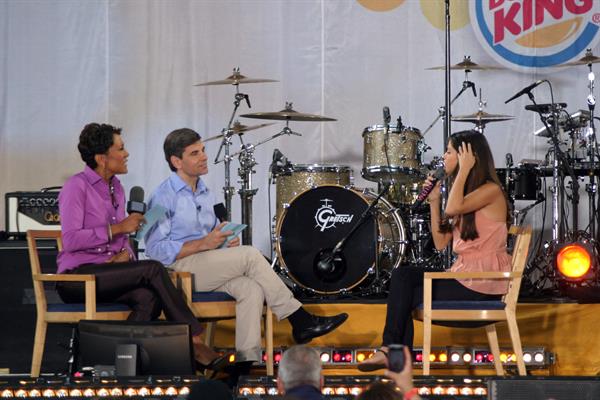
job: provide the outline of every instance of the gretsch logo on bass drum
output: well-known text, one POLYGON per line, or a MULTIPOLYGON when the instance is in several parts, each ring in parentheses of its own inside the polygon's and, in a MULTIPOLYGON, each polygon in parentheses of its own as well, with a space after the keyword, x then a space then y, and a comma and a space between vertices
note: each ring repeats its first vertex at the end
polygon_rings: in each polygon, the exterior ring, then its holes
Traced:
POLYGON ((315 215, 316 227, 319 227, 321 232, 327 229, 336 227, 336 223, 347 224, 351 222, 355 214, 337 214, 334 208, 329 202, 333 202, 333 200, 327 199, 320 199, 324 204, 316 211, 315 215))

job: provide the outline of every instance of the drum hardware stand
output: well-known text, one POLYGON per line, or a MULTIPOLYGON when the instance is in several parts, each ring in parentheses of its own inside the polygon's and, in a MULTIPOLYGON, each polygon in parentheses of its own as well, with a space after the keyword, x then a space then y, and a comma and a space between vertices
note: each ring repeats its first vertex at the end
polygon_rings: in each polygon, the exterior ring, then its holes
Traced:
MULTIPOLYGON (((223 134, 223 139, 220 146, 214 161, 214 165, 222 161, 224 162, 225 174, 225 183, 223 188, 225 204, 227 215, 226 217, 229 222, 231 219, 231 203, 235 188, 231 186, 231 173, 230 175, 231 159, 229 153, 231 142, 231 137, 234 133, 231 127, 236 114, 242 100, 246 101, 248 107, 251 108, 251 106, 248 94, 240 93, 239 90, 239 82, 234 84, 236 91, 234 98, 234 107, 230 119, 226 128, 222 130, 223 134), (222 151, 224 151, 224 155, 222 160, 218 160, 222 151)), ((233 69, 233 75, 239 75, 239 67, 233 69)), ((246 232, 250 231, 250 225, 245 231, 246 232)))
POLYGON ((593 93, 595 80, 595 75, 592 69, 592 63, 588 64, 589 71, 588 75, 589 85, 588 83, 589 93, 587 97, 587 102, 590 115, 589 128, 591 132, 589 139, 586 144, 588 152, 588 156, 590 163, 589 182, 586 186, 586 190, 588 194, 589 202, 589 231, 592 238, 597 238, 597 231, 596 218, 599 218, 599 225, 600 223, 600 218, 596 212, 596 205, 595 201, 597 189, 595 174, 596 169, 597 145, 594 121, 595 97, 593 93))
MULTIPOLYGON (((477 97, 477 94, 474 82, 468 80, 468 74, 473 71, 466 69, 465 72, 465 79, 462 83, 462 88, 454 97, 450 102, 450 104, 453 104, 467 89, 471 88, 475 97, 477 97)), ((445 118, 445 106, 443 106, 438 109, 438 114, 432 122, 422 134, 424 136, 431 130, 440 118, 445 118)), ((470 60, 470 56, 466 56, 464 60, 470 60)))
POLYGON ((239 155, 239 160, 240 166, 238 169, 238 174, 241 179, 242 188, 238 192, 241 199, 241 219, 242 223, 247 225, 247 229, 242 230, 242 243, 245 245, 252 245, 252 212, 253 196, 257 193, 258 189, 252 189, 252 174, 256 172, 253 168, 257 165, 254 155, 255 146, 250 144, 246 145, 244 144, 239 155))

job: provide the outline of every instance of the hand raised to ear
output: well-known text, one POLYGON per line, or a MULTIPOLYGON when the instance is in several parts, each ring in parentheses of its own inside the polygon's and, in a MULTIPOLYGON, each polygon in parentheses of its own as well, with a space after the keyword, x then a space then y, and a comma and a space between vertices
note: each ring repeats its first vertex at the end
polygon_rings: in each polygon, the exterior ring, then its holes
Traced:
POLYGON ((471 144, 463 142, 459 147, 458 151, 458 156, 459 170, 467 173, 473 168, 476 162, 476 158, 472 150, 471 144))

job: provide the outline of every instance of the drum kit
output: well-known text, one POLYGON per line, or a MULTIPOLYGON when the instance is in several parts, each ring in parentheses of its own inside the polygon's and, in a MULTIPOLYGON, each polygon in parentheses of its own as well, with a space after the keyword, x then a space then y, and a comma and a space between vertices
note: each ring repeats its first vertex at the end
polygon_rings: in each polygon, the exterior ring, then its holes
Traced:
MULTIPOLYGON (((377 184, 377 189, 361 189, 354 186, 353 170, 349 165, 292 163, 276 148, 274 152, 269 183, 275 185, 276 205, 271 232, 274 266, 284 281, 308 296, 366 296, 384 293, 393 268, 411 266, 435 270, 444 267, 443 254, 435 250, 431 239, 429 209, 425 206, 413 207, 422 189, 428 173, 440 164, 436 157, 430 165, 423 163, 423 156, 429 149, 424 139, 425 135, 443 115, 442 111, 422 134, 418 128, 403 125, 400 117, 392 124, 388 107, 383 108, 383 123, 369 126, 363 129, 363 155, 362 178, 377 184)), ((513 216, 515 224, 521 221, 529 209, 544 201, 542 182, 544 176, 553 176, 553 240, 560 241, 568 234, 559 230, 558 213, 562 180, 567 171, 575 178, 596 173, 595 158, 597 147, 593 130, 586 126, 593 121, 593 111, 566 112, 564 103, 530 107, 541 115, 544 126, 536 135, 549 138, 553 145, 550 151, 551 167, 546 167, 541 162, 525 160, 515 167, 509 153, 506 159, 506 168, 498 168, 497 173, 512 204, 517 200, 528 200, 536 202, 521 210, 515 210, 513 216), (571 151, 563 152, 560 137, 566 131, 571 137, 571 151), (585 162, 574 157, 582 150, 582 143, 589 158, 585 162)), ((302 135, 290 129, 290 122, 303 121, 323 122, 336 120, 327 116, 297 112, 289 102, 282 111, 246 113, 239 116, 246 118, 285 122, 284 129, 256 144, 244 143, 244 133, 273 125, 269 123, 247 126, 233 120, 243 99, 250 108, 249 95, 239 92, 239 84, 276 82, 270 79, 255 79, 242 76, 237 67, 231 76, 221 80, 202 83, 196 86, 221 85, 235 85, 234 108, 227 126, 220 134, 209 137, 204 141, 222 140, 214 163, 225 163, 224 196, 229 219, 234 190, 231 186, 230 163, 236 156, 239 160, 239 168, 242 223, 249 225, 241 237, 244 244, 252 244, 252 199, 258 189, 252 187, 252 176, 255 172, 254 150, 259 146, 283 135, 302 135), (241 141, 241 150, 233 154, 230 149, 234 135, 241 141)), ((515 117, 484 112, 485 103, 479 90, 479 109, 472 114, 451 117, 452 121, 473 124, 474 128, 483 133, 487 124, 510 120, 515 117)), ((452 101, 470 88, 477 97, 474 83, 468 80, 470 71, 499 69, 497 67, 477 65, 466 56, 461 63, 452 65, 451 69, 464 71, 465 77, 461 90, 452 101)), ((586 188, 590 196, 590 205, 595 201, 596 185, 592 178, 586 188)), ((589 53, 577 65, 597 63, 600 59, 589 53)), ((596 217, 590 209, 590 225, 596 217)), ((436 71, 444 67, 429 68, 436 71)))

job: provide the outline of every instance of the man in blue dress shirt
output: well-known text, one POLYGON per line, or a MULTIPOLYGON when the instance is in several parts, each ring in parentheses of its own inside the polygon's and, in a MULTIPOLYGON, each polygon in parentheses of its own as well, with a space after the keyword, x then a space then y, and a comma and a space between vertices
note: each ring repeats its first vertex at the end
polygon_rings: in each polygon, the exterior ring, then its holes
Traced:
POLYGON ((315 316, 307 312, 275 273, 261 253, 252 246, 240 246, 239 238, 235 238, 222 247, 231 231, 220 231, 226 223, 217 219, 214 210, 216 198, 200 177, 208 173, 208 158, 199 134, 190 129, 184 128, 170 132, 164 143, 165 158, 173 173, 154 191, 149 202, 150 208, 158 204, 167 209, 167 216, 153 227, 145 237, 147 255, 178 271, 187 271, 193 273, 193 281, 196 291, 224 291, 236 299, 236 361, 241 362, 251 362, 261 360, 261 331, 260 324, 264 302, 269 305, 279 320, 287 318, 291 324, 293 337, 297 343, 307 343, 313 338, 323 335, 335 329, 348 318, 346 312, 330 317, 315 316))

